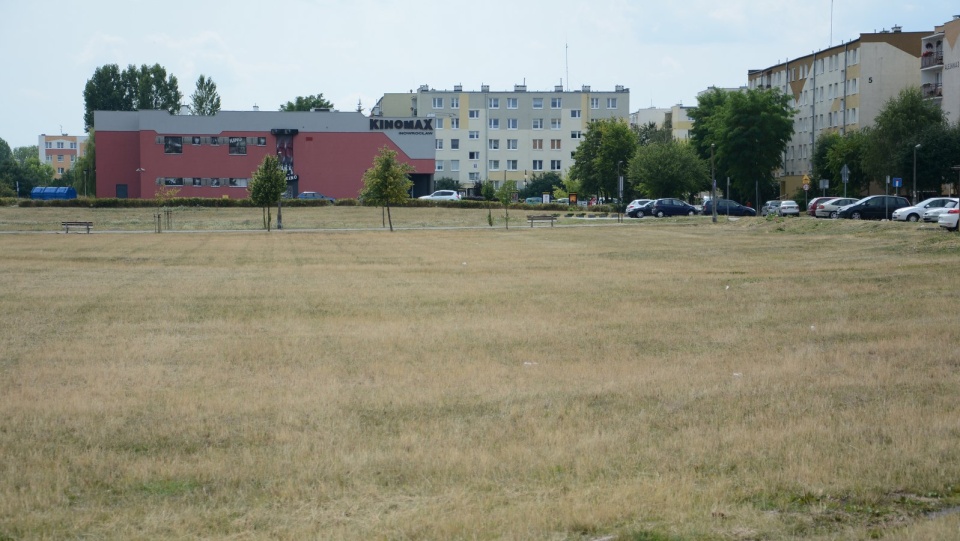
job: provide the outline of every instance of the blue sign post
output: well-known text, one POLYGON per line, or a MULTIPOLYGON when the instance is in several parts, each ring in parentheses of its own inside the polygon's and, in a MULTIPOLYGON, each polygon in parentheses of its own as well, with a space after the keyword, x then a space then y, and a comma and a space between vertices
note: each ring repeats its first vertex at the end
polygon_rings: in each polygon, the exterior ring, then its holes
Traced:
POLYGON ((902 178, 895 177, 894 179, 893 177, 893 187, 898 188, 902 187, 902 178))

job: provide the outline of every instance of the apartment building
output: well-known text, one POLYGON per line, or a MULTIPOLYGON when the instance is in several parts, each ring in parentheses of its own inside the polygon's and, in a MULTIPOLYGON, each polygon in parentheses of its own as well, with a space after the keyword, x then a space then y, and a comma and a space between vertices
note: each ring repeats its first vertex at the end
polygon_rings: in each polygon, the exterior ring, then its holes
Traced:
POLYGON ((59 179, 68 170, 74 166, 77 160, 85 154, 85 148, 88 135, 74 136, 64 134, 56 135, 41 134, 38 138, 38 151, 40 163, 49 165, 54 168, 55 173, 54 178, 59 179))
MULTIPOLYGON (((802 186, 805 175, 814 184, 812 164, 816 140, 821 134, 833 132, 841 134, 873 125, 876 116, 886 103, 904 88, 920 86, 920 74, 921 40, 931 32, 904 32, 896 25, 892 30, 860 35, 857 39, 762 69, 750 70, 748 74, 748 88, 778 88, 793 98, 792 107, 797 111, 794 118, 794 134, 784 153, 782 170, 778 171, 781 195, 791 195, 802 186)), ((815 183, 810 189, 817 190, 815 183)))
POLYGON ((454 86, 452 90, 439 90, 423 85, 414 92, 385 94, 373 109, 372 116, 406 116, 431 119, 435 134, 435 165, 434 178, 452 178, 465 188, 470 188, 478 181, 492 181, 497 188, 504 181, 514 180, 521 189, 532 176, 552 171, 564 176, 573 164, 573 155, 591 120, 614 118, 629 119, 629 89, 617 85, 613 91, 593 91, 588 85, 572 91, 558 85, 551 91, 528 91, 526 85, 515 85, 512 91, 491 91, 488 85, 482 85, 479 91, 464 91, 461 85, 454 86))
POLYGON ((960 14, 943 25, 937 26, 932 34, 923 38, 921 48, 920 79, 922 91, 927 98, 936 101, 944 112, 950 124, 960 122, 960 43, 960 14))
POLYGON ((658 128, 663 127, 666 123, 670 124, 672 131, 672 135, 675 140, 685 140, 689 139, 689 133, 693 126, 693 120, 687 115, 690 108, 680 104, 667 108, 653 108, 642 109, 630 114, 630 124, 634 126, 642 126, 653 122, 658 128))

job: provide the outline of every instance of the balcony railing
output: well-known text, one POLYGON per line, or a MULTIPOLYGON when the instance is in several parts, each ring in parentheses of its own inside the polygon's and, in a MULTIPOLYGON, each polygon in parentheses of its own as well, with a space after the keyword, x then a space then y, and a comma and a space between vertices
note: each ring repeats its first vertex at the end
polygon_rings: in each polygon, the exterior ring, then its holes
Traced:
POLYGON ((942 84, 927 83, 922 85, 923 96, 926 98, 942 97, 942 84))
POLYGON ((921 61, 922 59, 921 69, 922 69, 939 65, 943 65, 943 54, 932 54, 928 56, 922 56, 921 61))

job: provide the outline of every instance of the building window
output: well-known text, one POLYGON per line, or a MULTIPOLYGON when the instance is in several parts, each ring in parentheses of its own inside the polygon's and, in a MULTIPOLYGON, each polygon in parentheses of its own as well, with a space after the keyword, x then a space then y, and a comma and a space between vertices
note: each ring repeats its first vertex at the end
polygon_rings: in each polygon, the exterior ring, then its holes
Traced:
POLYGON ((182 154, 182 137, 178 136, 166 136, 163 138, 164 148, 164 154, 182 154))
POLYGON ((64 144, 62 141, 58 141, 56 144, 56 148, 58 149, 62 149, 64 148, 64 144))
POLYGON ((443 109, 443 98, 441 97, 435 97, 433 98, 432 99, 432 105, 433 109, 443 109))
POLYGON ((532 165, 532 169, 535 171, 542 171, 543 169, 543 161, 541 160, 533 160, 532 165))
POLYGON ((184 186, 184 179, 181 177, 167 177, 162 179, 163 184, 166 186, 184 186))
POLYGON ((507 150, 518 150, 518 139, 507 139, 507 150))
POLYGON ((75 162, 76 156, 74 155, 70 155, 70 163, 75 162))
POLYGON ((443 140, 441 139, 436 139, 435 142, 435 149, 438 150, 443 150, 443 140))
POLYGON ((489 98, 488 101, 488 108, 493 109, 499 109, 499 98, 489 98))
POLYGON ((617 109, 617 98, 607 98, 607 102, 606 107, 608 109, 617 109))
POLYGON ((561 139, 551 139, 550 144, 551 151, 552 150, 561 150, 561 139))
POLYGON ((560 109, 562 106, 562 98, 556 97, 552 98, 551 99, 551 109, 560 109))
POLYGON ((532 149, 535 150, 543 150, 543 140, 541 139, 533 139, 532 142, 532 149))
POLYGON ((571 115, 570 113, 571 118, 581 118, 581 110, 579 109, 574 109, 570 111, 571 115))
POLYGON ((52 155, 48 155, 50 154, 46 155, 46 162, 51 162, 52 164, 52 155))
POLYGON ((470 160, 478 160, 479 158, 479 151, 470 151, 468 156, 470 160))
POLYGON ((229 137, 228 141, 229 147, 228 153, 231 155, 246 155, 247 153, 246 146, 247 142, 245 137, 229 137))
POLYGON ((488 169, 492 171, 499 171, 500 167, 500 161, 498 160, 489 160, 488 163, 488 169))
POLYGON ((45 148, 50 149, 52 149, 52 142, 48 141, 46 142, 45 143, 45 148))
POLYGON ((220 144, 219 138, 217 136, 214 136, 210 137, 210 144, 214 146, 216 146, 220 144))
POLYGON ((257 137, 257 146, 266 146, 266 137, 257 137))
POLYGON ((70 148, 72 149, 76 149, 77 147, 77 143, 75 142, 71 142, 70 144, 70 148))
POLYGON ((499 145, 499 139, 489 139, 488 142, 488 150, 499 150, 500 146, 499 145))
POLYGON ((479 110, 477 109, 470 109, 468 113, 470 119, 475 119, 479 118, 479 110))
POLYGON ((543 128, 543 119, 541 118, 536 118, 532 120, 532 129, 537 130, 542 130, 543 128))
POLYGON ((561 119, 557 118, 553 118, 555 119, 551 119, 551 129, 553 130, 557 130, 561 129, 561 119))
POLYGON ((57 161, 59 162, 63 162, 63 155, 57 155, 57 161))
POLYGON ((451 160, 451 171, 455 172, 459 172, 460 169, 459 164, 459 160, 451 160))
POLYGON ((533 98, 532 101, 532 108, 535 109, 543 109, 543 98, 533 98))
POLYGON ((453 130, 459 129, 460 125, 459 124, 459 117, 454 117, 450 119, 451 121, 451 129, 455 129, 453 130))
POLYGON ((201 145, 201 137, 197 136, 193 136, 192 138, 191 136, 191 143, 192 145, 197 146, 201 145))
POLYGON ((63 174, 65 173, 65 169, 61 167, 57 169, 58 174, 63 174))
POLYGON ((478 181, 480 180, 479 173, 477 172, 470 172, 469 175, 469 180, 472 181, 478 181))
POLYGON ((459 97, 451 97, 450 100, 450 105, 451 109, 459 109, 459 97))
POLYGON ((571 138, 574 139, 581 139, 582 137, 582 132, 580 131, 571 131, 571 138))
POLYGON ((479 139, 479 131, 468 131, 469 139, 473 140, 475 139, 479 139))
POLYGON ((550 163, 550 170, 553 171, 560 171, 561 169, 561 160, 551 160, 550 163))
POLYGON ((460 146, 459 143, 459 139, 451 139, 451 143, 450 146, 451 150, 459 150, 460 146))
POLYGON ((435 120, 435 129, 444 129, 444 118, 440 117, 437 117, 433 120, 435 120))
POLYGON ((244 178, 230 178, 228 185, 231 187, 246 188, 248 184, 248 179, 244 178))
POLYGON ((599 109, 600 107, 600 99, 598 98, 590 98, 590 108, 593 109, 599 109))
POLYGON ((500 129, 499 128, 499 119, 497 118, 490 118, 492 119, 488 119, 488 125, 489 129, 494 130, 500 129))
POLYGON ((194 177, 190 179, 190 185, 195 186, 202 186, 202 179, 199 177, 194 177))
POLYGON ((507 170, 510 171, 517 171, 518 169, 518 161, 516 160, 507 160, 507 170))
POLYGON ((512 130, 517 130, 518 128, 518 119, 514 118, 511 118, 507 119, 507 129, 512 130))
POLYGON ((518 99, 516 98, 507 98, 507 109, 518 109, 518 99))
POLYGON ((443 161, 439 160, 438 159, 435 163, 435 171, 442 171, 444 170, 443 161))

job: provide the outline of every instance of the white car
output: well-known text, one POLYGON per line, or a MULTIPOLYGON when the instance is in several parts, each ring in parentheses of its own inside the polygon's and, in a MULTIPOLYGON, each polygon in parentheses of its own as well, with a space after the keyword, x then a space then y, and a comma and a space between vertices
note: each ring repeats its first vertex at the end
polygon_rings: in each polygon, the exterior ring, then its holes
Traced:
POLYGON ((938 197, 927 199, 914 206, 906 207, 895 210, 890 218, 894 221, 901 221, 918 222, 923 216, 924 212, 930 209, 943 207, 952 200, 949 198, 938 197))
POLYGON ((959 199, 953 199, 943 207, 929 209, 923 213, 923 222, 938 222, 939 216, 943 213, 953 208, 957 208, 959 199))
POLYGON ((625 213, 628 214, 633 210, 648 203, 652 201, 651 199, 637 199, 630 202, 625 209, 625 213))
POLYGON ((837 211, 844 206, 855 203, 858 199, 854 198, 844 198, 840 197, 831 199, 818 203, 814 211, 817 218, 837 218, 837 211))
POLYGON ((799 217, 800 215, 800 209, 798 205, 795 201, 789 200, 785 200, 780 203, 778 210, 778 214, 781 216, 793 215, 799 217))
POLYGON ((958 219, 960 219, 960 208, 953 208, 944 213, 942 213, 938 219, 938 225, 951 231, 958 231, 958 219))
POLYGON ((419 199, 430 200, 449 200, 456 201, 461 199, 460 195, 457 191, 451 190, 438 190, 429 195, 419 197, 419 199))

